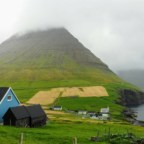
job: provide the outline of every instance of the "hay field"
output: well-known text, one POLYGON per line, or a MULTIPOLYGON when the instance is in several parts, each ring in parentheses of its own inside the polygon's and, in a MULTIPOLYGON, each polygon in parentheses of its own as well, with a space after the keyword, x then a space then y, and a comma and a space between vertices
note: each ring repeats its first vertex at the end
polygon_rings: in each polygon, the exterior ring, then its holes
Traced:
POLYGON ((55 100, 59 97, 71 97, 75 96, 84 97, 95 97, 108 96, 108 94, 106 90, 103 86, 92 86, 90 87, 70 87, 72 88, 66 87, 58 88, 54 88, 48 91, 41 91, 34 95, 27 103, 34 104, 48 105, 54 103, 55 100))
POLYGON ((95 97, 108 96, 108 94, 106 90, 103 86, 92 86, 90 87, 79 87, 65 88, 63 92, 62 97, 79 96, 80 97, 95 97))
POLYGON ((45 105, 52 104, 56 99, 57 97, 58 99, 59 93, 59 92, 54 91, 56 92, 50 91, 41 91, 37 93, 26 103, 34 104, 38 104, 45 105))

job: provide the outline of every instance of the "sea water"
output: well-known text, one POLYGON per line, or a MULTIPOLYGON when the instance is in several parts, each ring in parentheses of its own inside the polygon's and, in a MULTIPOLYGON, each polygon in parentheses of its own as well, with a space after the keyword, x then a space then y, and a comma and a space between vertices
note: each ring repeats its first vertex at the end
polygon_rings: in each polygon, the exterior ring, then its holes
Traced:
POLYGON ((144 104, 143 104, 141 105, 140 105, 136 107, 130 108, 135 112, 136 112, 137 117, 135 118, 140 121, 144 121, 144 104))

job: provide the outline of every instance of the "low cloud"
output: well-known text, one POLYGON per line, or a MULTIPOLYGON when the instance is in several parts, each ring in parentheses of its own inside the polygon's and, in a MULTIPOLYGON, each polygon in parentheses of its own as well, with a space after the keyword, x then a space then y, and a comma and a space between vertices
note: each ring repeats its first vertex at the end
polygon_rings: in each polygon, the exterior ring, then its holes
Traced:
POLYGON ((16 23, 15 32, 24 33, 33 30, 45 29, 53 27, 60 27, 62 26, 68 29, 72 34, 98 57, 108 65, 111 69, 115 71, 123 69, 134 69, 138 68, 140 69, 144 69, 144 64, 143 60, 144 56, 144 51, 143 47, 144 37, 143 35, 144 31, 144 10, 143 8, 144 4, 144 0, 100 0, 21 0, 22 2, 20 14, 16 23))

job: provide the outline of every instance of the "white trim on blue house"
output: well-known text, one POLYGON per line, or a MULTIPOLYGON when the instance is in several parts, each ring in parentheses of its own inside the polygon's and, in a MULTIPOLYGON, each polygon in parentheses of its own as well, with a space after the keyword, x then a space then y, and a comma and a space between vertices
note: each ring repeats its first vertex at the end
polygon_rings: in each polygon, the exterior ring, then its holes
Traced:
POLYGON ((10 86, 9 88, 5 94, 0 102, 0 105, 2 103, 6 96, 9 91, 11 90, 19 104, 20 104, 20 102, 17 97, 15 93, 14 92, 10 86))

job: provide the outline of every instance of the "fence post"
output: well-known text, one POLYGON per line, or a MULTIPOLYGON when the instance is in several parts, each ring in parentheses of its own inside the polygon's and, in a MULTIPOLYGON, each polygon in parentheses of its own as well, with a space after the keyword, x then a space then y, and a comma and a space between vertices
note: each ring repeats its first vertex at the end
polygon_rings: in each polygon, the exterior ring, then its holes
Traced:
POLYGON ((23 144, 23 133, 21 133, 20 138, 20 144, 23 144))
POLYGON ((111 130, 109 126, 108 135, 109 140, 110 142, 110 138, 111 130))
POLYGON ((77 144, 77 139, 78 138, 74 137, 73 142, 73 144, 77 144))

